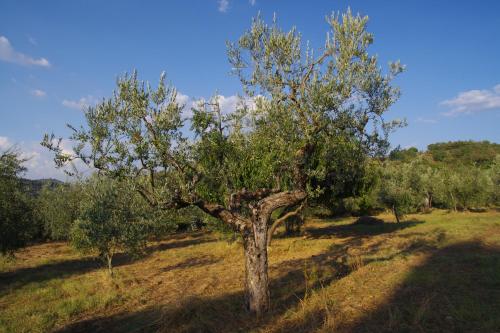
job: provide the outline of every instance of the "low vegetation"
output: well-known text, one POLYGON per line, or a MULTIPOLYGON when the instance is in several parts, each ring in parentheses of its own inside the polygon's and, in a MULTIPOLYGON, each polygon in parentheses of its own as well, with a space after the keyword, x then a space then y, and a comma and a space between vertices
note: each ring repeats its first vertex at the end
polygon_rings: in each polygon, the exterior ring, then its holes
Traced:
POLYGON ((137 260, 120 253, 116 257, 115 274, 112 279, 98 261, 78 254, 65 243, 57 242, 30 246, 18 252, 16 261, 2 261, 0 277, 0 332, 126 332, 149 331, 172 332, 333 332, 396 332, 407 331, 440 332, 497 332, 500 328, 500 293, 500 213, 493 211, 478 213, 453 213, 437 210, 430 214, 408 215, 405 221, 397 224, 391 214, 377 216, 386 223, 364 224, 353 223, 357 218, 327 219, 308 218, 303 235, 289 238, 276 237, 270 249, 270 277, 272 300, 269 314, 257 321, 243 308, 243 265, 241 244, 220 240, 216 232, 193 232, 170 235, 161 241, 149 243, 146 257, 137 260))

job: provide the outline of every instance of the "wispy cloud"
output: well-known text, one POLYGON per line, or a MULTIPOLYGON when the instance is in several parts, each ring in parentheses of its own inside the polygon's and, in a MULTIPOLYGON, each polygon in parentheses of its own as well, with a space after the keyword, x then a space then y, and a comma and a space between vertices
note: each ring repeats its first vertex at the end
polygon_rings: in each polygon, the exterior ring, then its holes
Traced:
POLYGON ((249 0, 250 5, 253 6, 256 4, 256 0, 249 0))
POLYGON ((36 66, 47 67, 47 68, 51 66, 50 62, 45 58, 40 58, 36 59, 32 57, 16 51, 10 43, 8 39, 4 36, 0 36, 0 60, 26 66, 36 66))
POLYGON ((421 123, 434 124, 438 122, 437 120, 429 118, 418 117, 416 120, 416 122, 421 123))
POLYGON ((31 93, 33 96, 41 98, 46 96, 46 92, 42 90, 38 89, 35 89, 31 91, 31 93))
POLYGON ((491 90, 487 89, 481 90, 471 90, 459 93, 455 98, 443 101, 439 104, 450 108, 450 111, 443 113, 444 115, 449 116, 464 114, 470 114, 488 110, 500 110, 500 84, 496 84, 491 90))
POLYGON ((76 100, 71 100, 65 99, 62 101, 62 105, 69 108, 80 110, 82 110, 89 107, 97 102, 97 99, 91 95, 89 95, 76 100))
POLYGON ((31 36, 28 36, 28 39, 29 43, 35 46, 39 44, 37 42, 36 39, 31 36))
POLYGON ((218 0, 218 11, 223 13, 227 12, 229 5, 229 1, 227 0, 218 0))

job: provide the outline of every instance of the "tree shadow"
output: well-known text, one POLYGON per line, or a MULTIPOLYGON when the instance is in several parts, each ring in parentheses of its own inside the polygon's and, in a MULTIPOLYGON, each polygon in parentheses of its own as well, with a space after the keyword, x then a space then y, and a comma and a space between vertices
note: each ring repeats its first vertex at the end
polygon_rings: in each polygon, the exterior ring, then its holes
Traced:
POLYGON ((390 233, 412 227, 425 222, 418 220, 409 220, 398 223, 382 223, 370 225, 357 224, 357 223, 338 225, 331 225, 324 227, 307 227, 305 233, 306 237, 313 238, 329 238, 333 236, 338 238, 359 237, 378 235, 388 233, 390 233))
POLYGON ((170 249, 181 248, 200 244, 207 243, 215 242, 218 240, 211 238, 194 238, 196 239, 178 240, 171 242, 165 243, 163 242, 156 245, 150 246, 147 249, 147 253, 150 254, 154 252, 167 250, 170 249))
POLYGON ((347 320, 341 314, 339 319, 328 322, 324 308, 312 306, 305 316, 297 319, 286 321, 274 328, 271 332, 311 332, 319 330, 323 332, 366 333, 371 332, 492 332, 500 332, 500 247, 486 246, 479 241, 471 241, 453 245, 440 249, 429 250, 425 247, 417 249, 408 248, 399 252, 424 252, 429 255, 426 260, 411 271, 385 301, 374 310, 367 312, 354 322, 347 320))
MULTIPOLYGON (((318 288, 323 283, 327 284, 338 278, 347 274, 348 270, 336 263, 328 270, 338 272, 327 277, 307 285, 300 261, 293 260, 282 264, 276 268, 279 272, 279 276, 271 280, 270 284, 272 304, 270 312, 262 318, 256 319, 254 315, 244 310, 244 295, 243 291, 225 294, 217 297, 191 297, 180 300, 171 300, 171 303, 147 307, 135 312, 123 312, 110 316, 94 318, 74 323, 59 329, 56 333, 111 332, 184 332, 223 333, 246 332, 261 328, 273 322, 290 308, 294 306, 304 297, 307 292, 318 288), (295 267, 288 271, 289 267, 295 267)), ((323 265, 327 264, 326 256, 314 258, 314 263, 323 265)))
POLYGON ((368 313, 355 324, 342 328, 341 331, 354 332, 500 332, 500 247, 486 246, 479 241, 472 241, 453 245, 432 252, 426 261, 408 274, 405 280, 387 301, 372 312, 368 313))
POLYGON ((173 270, 190 268, 200 266, 205 266, 217 263, 221 261, 223 259, 219 258, 216 258, 212 256, 208 255, 207 255, 202 256, 189 258, 181 262, 174 265, 170 265, 162 268, 160 269, 164 272, 172 271, 173 270))
MULTIPOLYGON (((31 283, 40 283, 57 278, 65 278, 70 276, 83 274, 106 267, 101 259, 97 257, 83 257, 81 258, 52 262, 32 267, 19 268, 15 270, 6 272, 0 272, 0 296, 12 289, 20 288, 31 283)), ((137 257, 132 256, 125 253, 118 253, 113 256, 113 266, 118 267, 127 265, 139 260, 145 259, 155 252, 168 250, 169 249, 180 248, 203 243, 217 241, 206 237, 202 239, 203 233, 194 233, 188 235, 196 239, 186 239, 180 238, 180 235, 174 235, 166 240, 174 239, 174 241, 166 243, 161 243, 148 247, 144 255, 137 257)), ((183 234, 184 238, 187 234, 183 234)))
MULTIPOLYGON (((265 316, 258 320, 251 314, 244 310, 244 292, 230 293, 216 297, 191 297, 179 300, 169 300, 170 304, 150 306, 136 312, 125 312, 110 316, 94 318, 74 323, 61 329, 57 332, 167 332, 213 332, 222 333, 245 332, 259 329, 271 324, 315 290, 332 283, 348 275, 353 270, 346 262, 338 259, 345 257, 348 249, 361 243, 364 234, 387 233, 415 225, 415 223, 407 222, 395 226, 385 226, 377 228, 362 226, 362 229, 372 228, 377 230, 366 231, 362 233, 357 230, 353 231, 347 228, 335 229, 328 229, 327 235, 336 235, 338 230, 349 233, 356 236, 346 242, 340 247, 333 246, 323 253, 306 258, 289 260, 271 266, 270 271, 273 277, 270 281, 271 299, 271 311, 265 316)), ((165 270, 170 270, 187 267, 217 263, 210 257, 202 257, 201 259, 193 258, 176 265, 166 267, 165 270)), ((357 225, 354 229, 359 229, 357 225)))
POLYGON ((30 283, 37 282, 37 283, 47 281, 56 278, 62 278, 76 274, 81 274, 100 268, 101 264, 97 259, 86 257, 86 258, 82 258, 52 262, 32 267, 19 268, 13 271, 5 272, 0 273, 0 294, 2 294, 9 289, 16 289, 30 283))
MULTIPOLYGON (((271 324, 296 305, 310 293, 348 275, 353 270, 345 261, 338 258, 345 258, 349 248, 361 244, 365 236, 392 232, 414 226, 421 221, 409 221, 401 223, 386 223, 374 226, 358 225, 345 225, 321 228, 309 228, 312 237, 352 237, 340 246, 333 246, 323 253, 303 259, 293 259, 270 266, 271 275, 270 286, 272 303, 270 312, 258 320, 251 314, 244 310, 244 292, 229 293, 216 297, 194 297, 172 300, 167 304, 146 307, 136 312, 123 312, 111 316, 94 318, 77 322, 62 328, 58 332, 168 332, 216 332, 220 333, 245 332, 259 329, 271 324)), ((199 258, 192 258, 178 264, 165 267, 164 270, 171 270, 189 267, 214 264, 218 261, 208 256, 199 258)), ((186 246, 214 240, 199 238, 180 242, 186 246)), ((168 243, 158 245, 159 249, 174 248, 168 243)), ((377 247, 378 243, 371 246, 377 247)))

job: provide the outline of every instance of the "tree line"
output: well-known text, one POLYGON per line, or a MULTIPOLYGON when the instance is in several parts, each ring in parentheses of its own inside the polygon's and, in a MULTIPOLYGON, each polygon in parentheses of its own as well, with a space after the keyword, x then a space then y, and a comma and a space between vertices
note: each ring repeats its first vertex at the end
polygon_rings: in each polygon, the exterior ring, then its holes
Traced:
POLYGON ((370 160, 365 173, 365 187, 355 196, 349 196, 333 204, 337 211, 355 215, 368 215, 378 211, 391 210, 398 222, 405 214, 429 211, 433 208, 447 209, 456 211, 477 210, 500 206, 500 145, 488 142, 457 141, 456 142, 429 144, 427 151, 420 152, 415 148, 402 149, 398 147, 391 151, 389 155, 383 158, 370 160))

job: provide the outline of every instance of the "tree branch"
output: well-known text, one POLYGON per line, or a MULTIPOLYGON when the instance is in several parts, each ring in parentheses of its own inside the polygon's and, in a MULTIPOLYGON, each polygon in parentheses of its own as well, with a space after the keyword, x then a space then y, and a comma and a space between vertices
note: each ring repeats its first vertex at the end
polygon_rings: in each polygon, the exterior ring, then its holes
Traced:
POLYGON ((251 223, 249 219, 244 218, 240 215, 227 209, 223 206, 219 204, 215 204, 207 203, 203 201, 198 201, 193 204, 198 207, 203 211, 211 216, 219 219, 236 229, 238 231, 242 232, 247 229, 251 227, 251 223))
POLYGON ((276 193, 280 190, 276 189, 261 188, 254 191, 249 191, 244 188, 242 190, 232 193, 229 200, 229 208, 232 210, 238 210, 241 206, 242 201, 260 200, 270 195, 271 194, 276 193))
POLYGON ((252 207, 252 211, 255 218, 259 216, 268 220, 273 211, 279 208, 288 206, 292 206, 296 205, 301 202, 307 198, 307 192, 304 190, 296 190, 290 191, 280 192, 269 196, 259 201, 255 207, 252 207))
POLYGON ((274 221, 273 225, 271 227, 268 231, 267 241, 267 245, 268 247, 271 245, 272 237, 275 231, 278 227, 280 225, 289 218, 293 216, 299 215, 302 211, 305 205, 305 201, 303 201, 301 205, 294 210, 286 213, 274 221))

